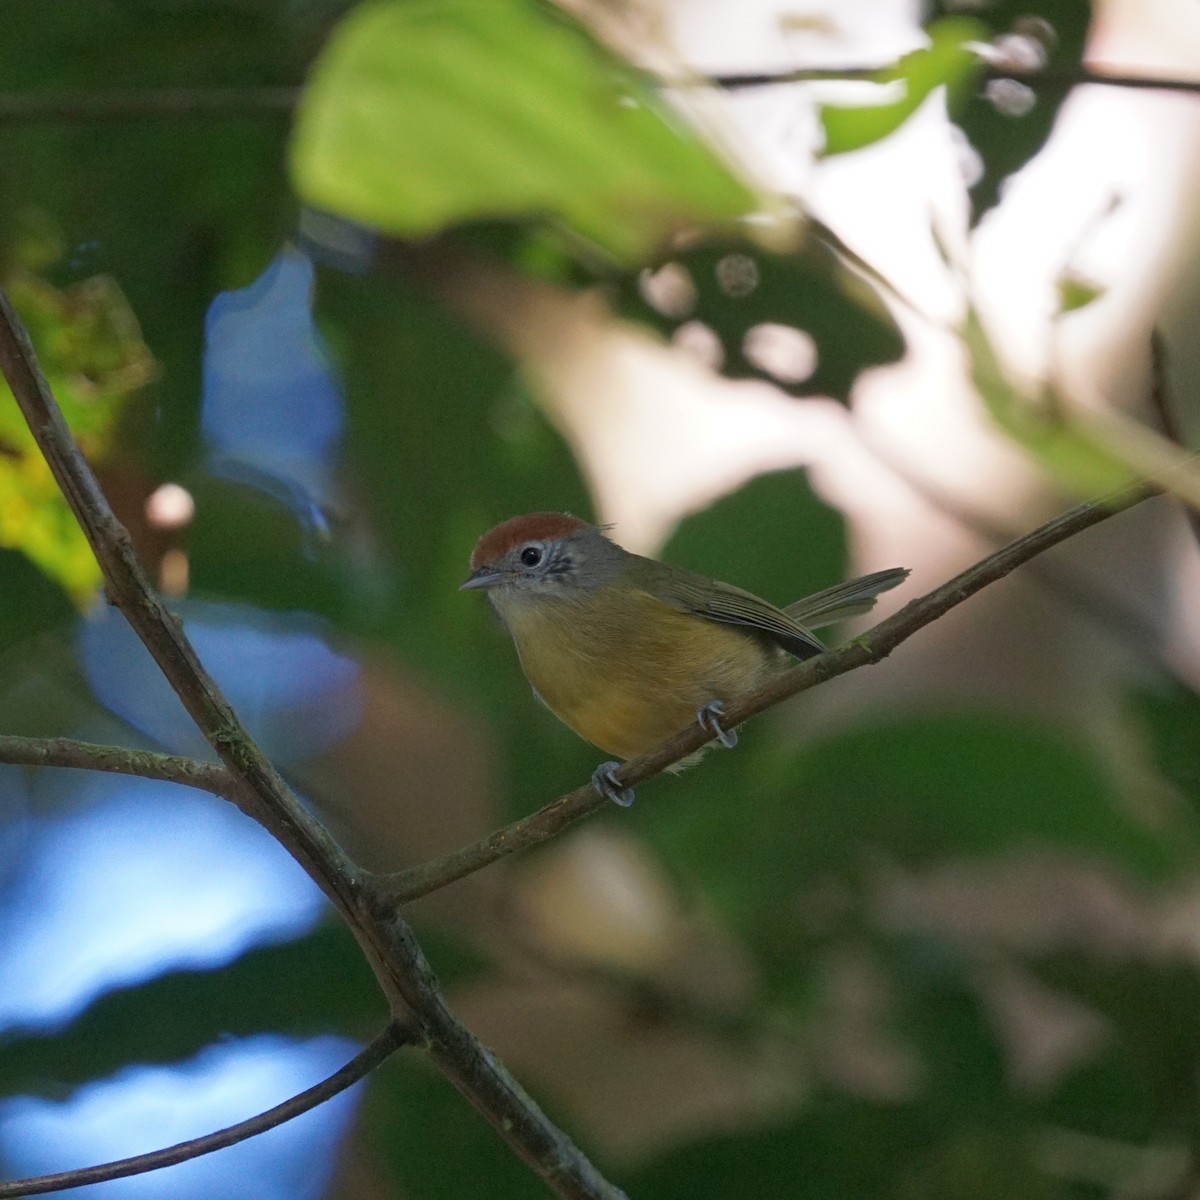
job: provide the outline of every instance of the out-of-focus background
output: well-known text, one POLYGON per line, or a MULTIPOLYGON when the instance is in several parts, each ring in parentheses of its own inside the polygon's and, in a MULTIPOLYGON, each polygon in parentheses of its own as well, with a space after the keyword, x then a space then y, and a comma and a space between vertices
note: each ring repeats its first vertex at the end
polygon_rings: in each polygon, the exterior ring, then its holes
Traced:
MULTIPOLYGON (((268 752, 363 865, 387 871, 451 850, 587 779, 599 756, 536 704, 485 601, 456 591, 478 533, 523 510, 564 510, 613 525, 613 538, 787 602, 853 573, 903 564, 913 575, 878 607, 887 613, 1075 500, 1163 470, 1200 436, 1200 94, 1078 84, 1080 69, 1200 80, 1200 9, 1190 0, 965 3, 582 0, 557 8, 523 0, 11 0, 0 14, 0 276, 107 491, 209 667, 268 752), (705 79, 801 69, 828 78, 730 88, 705 79), (1002 61, 1041 73, 1023 82, 984 71, 1002 61)), ((877 666, 827 684, 748 726, 736 752, 642 787, 638 800, 417 903, 411 916, 456 1010, 631 1197, 1181 1197, 1200 1194, 1200 545, 1174 500, 1158 499, 1094 529, 963 605, 877 666)), ((230 805, 168 784, 0 765, 0 1169, 5 1177, 58 1170, 151 1149, 250 1116, 328 1074, 383 1022, 384 1006, 351 938, 286 854, 230 805)), ((121 617, 99 597, 97 573, 10 399, 0 398, 0 730, 208 754, 121 617)), ((534 1198, 544 1188, 418 1054, 403 1052, 364 1085, 273 1133, 175 1169, 91 1188, 98 1197, 534 1198)))

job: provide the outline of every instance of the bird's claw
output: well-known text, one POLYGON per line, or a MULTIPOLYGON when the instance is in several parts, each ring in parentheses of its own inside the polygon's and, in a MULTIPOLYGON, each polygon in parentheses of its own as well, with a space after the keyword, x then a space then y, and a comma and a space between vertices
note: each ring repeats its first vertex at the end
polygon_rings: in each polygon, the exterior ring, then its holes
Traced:
POLYGON ((707 704, 697 711, 697 720, 703 730, 713 735, 718 742, 726 749, 732 749, 738 744, 738 736, 735 730, 727 730, 721 725, 720 720, 724 713, 724 704, 719 700, 714 700, 707 704))
POLYGON ((621 764, 614 760, 609 760, 599 765, 592 774, 591 783, 600 796, 622 807, 629 807, 634 802, 635 794, 631 788, 622 787, 616 779, 614 773, 621 764))

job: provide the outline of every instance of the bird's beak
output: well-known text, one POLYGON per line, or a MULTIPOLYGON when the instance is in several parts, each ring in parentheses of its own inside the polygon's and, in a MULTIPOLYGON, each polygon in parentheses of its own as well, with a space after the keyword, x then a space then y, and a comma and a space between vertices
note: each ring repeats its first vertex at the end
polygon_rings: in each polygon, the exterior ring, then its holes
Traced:
POLYGON ((503 573, 488 567, 481 567, 470 575, 468 579, 459 585, 459 590, 487 589, 498 585, 504 578, 503 573))

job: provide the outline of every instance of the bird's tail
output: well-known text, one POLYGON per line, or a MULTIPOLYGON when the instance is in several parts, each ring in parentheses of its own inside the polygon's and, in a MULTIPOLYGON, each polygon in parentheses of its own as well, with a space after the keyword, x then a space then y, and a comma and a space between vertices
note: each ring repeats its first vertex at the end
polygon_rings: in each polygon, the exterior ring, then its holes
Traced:
POLYGON ((909 569, 895 568, 874 573, 835 585, 786 606, 783 610, 788 616, 805 626, 820 627, 866 613, 873 607, 879 594, 899 585, 909 574, 909 569))

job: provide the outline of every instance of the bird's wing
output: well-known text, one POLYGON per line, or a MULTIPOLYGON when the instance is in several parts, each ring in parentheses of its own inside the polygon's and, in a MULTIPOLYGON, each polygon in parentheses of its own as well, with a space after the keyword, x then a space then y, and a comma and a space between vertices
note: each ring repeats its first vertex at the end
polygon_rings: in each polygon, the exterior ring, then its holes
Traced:
POLYGON ((674 568, 653 573, 652 592, 658 599, 676 608, 715 622, 742 626, 762 634, 796 658, 805 659, 824 652, 827 647, 799 621, 754 594, 694 573, 674 568))
POLYGON ((802 624, 819 627, 865 613, 873 607, 878 594, 899 585, 909 574, 909 570, 897 568, 881 571, 838 584, 788 605, 782 610, 786 615, 802 624))

